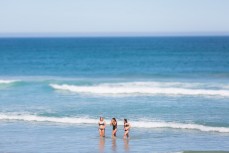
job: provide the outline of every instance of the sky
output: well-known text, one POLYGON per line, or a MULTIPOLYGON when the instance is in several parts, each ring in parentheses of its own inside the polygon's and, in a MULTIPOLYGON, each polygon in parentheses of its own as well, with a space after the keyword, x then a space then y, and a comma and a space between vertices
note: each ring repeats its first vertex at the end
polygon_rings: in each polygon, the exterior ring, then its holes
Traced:
POLYGON ((229 35, 229 0, 0 0, 0 36, 9 35, 80 35, 151 35, 229 35))

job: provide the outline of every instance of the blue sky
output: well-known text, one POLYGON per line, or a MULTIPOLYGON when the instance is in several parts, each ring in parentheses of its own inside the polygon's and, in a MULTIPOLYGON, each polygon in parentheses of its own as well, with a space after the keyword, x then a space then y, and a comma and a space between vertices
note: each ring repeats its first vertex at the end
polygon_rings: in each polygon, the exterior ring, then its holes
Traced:
POLYGON ((147 0, 0 0, 0 34, 58 34, 81 35, 128 35, 171 35, 182 34, 186 35, 205 34, 229 34, 229 0, 147 0))

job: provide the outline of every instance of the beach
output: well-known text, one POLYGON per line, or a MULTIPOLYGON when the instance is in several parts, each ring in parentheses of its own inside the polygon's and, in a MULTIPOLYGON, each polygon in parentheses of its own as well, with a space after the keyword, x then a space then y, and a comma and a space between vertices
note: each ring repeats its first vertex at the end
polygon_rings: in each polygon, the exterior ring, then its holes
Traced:
POLYGON ((79 152, 140 152, 173 153, 181 152, 188 153, 198 151, 212 152, 229 151, 229 37, 122 37, 110 38, 99 38, 0 38, 0 152, 20 153, 29 152, 39 153, 48 152, 64 152, 68 153, 79 152), (98 131, 98 121, 101 116, 105 118, 107 124, 105 138, 100 138, 98 131), (127 118, 131 126, 130 139, 123 139, 123 118, 127 118), (112 128, 109 124, 113 117, 117 118, 118 124, 118 130, 116 139, 111 137, 112 128))

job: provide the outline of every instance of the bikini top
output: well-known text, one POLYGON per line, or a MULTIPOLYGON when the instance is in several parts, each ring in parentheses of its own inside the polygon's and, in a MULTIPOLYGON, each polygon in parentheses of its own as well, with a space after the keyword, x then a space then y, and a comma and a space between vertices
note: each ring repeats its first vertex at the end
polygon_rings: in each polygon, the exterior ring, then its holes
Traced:
POLYGON ((99 126, 104 125, 105 125, 104 122, 102 123, 99 122, 99 126))

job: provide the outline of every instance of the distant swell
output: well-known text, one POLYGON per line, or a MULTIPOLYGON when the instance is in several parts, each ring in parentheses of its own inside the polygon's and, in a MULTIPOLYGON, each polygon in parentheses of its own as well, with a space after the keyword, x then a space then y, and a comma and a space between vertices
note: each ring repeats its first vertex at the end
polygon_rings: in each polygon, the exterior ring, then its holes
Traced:
POLYGON ((183 85, 179 86, 179 84, 163 85, 159 86, 158 84, 142 83, 111 83, 109 84, 102 84, 91 86, 81 86, 62 84, 63 85, 54 84, 50 84, 51 87, 57 90, 64 90, 77 93, 81 93, 102 94, 108 94, 131 95, 146 94, 153 95, 157 94, 176 95, 196 95, 217 96, 223 96, 228 97, 229 95, 229 90, 223 89, 213 89, 193 88, 189 88, 183 85))
MULTIPOLYGON (((196 124, 174 123, 176 122, 166 122, 154 121, 156 122, 148 121, 131 121, 131 126, 135 128, 165 128, 182 129, 197 130, 205 132, 212 132, 229 133, 229 127, 215 127, 207 126, 196 124)), ((75 124, 97 124, 99 120, 95 119, 85 118, 64 117, 60 118, 56 117, 50 117, 31 115, 14 115, 4 114, 0 114, 0 120, 16 120, 36 122, 52 122, 56 123, 75 124)))

